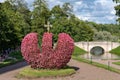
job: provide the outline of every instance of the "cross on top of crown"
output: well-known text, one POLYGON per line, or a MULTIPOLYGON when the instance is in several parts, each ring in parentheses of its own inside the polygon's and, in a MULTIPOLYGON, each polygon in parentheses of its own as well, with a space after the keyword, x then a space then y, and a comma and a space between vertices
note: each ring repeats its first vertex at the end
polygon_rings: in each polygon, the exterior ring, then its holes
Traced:
POLYGON ((43 26, 47 27, 47 31, 49 32, 50 31, 50 27, 52 27, 52 24, 51 26, 49 21, 48 20, 46 25, 43 26))

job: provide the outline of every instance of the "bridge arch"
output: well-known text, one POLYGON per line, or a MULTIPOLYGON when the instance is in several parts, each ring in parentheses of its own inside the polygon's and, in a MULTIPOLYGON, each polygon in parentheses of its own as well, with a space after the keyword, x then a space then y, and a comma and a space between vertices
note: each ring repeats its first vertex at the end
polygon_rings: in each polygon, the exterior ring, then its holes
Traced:
POLYGON ((90 51, 90 54, 97 56, 99 56, 103 55, 105 51, 102 47, 98 46, 93 47, 90 51))
MULTIPOLYGON (((120 43, 116 42, 76 42, 75 45, 87 51, 87 54, 83 55, 84 58, 88 58, 91 59, 89 58, 98 59, 104 59, 113 58, 113 57, 110 53, 109 55, 109 51, 119 46, 120 46, 120 43), (93 48, 96 46, 98 46, 103 48, 104 52, 104 54, 100 56, 94 56, 93 54, 93 57, 91 53, 90 55, 90 52, 92 49, 93 48)), ((116 57, 118 56, 113 56, 116 57)))
POLYGON ((114 48, 118 47, 119 45, 119 43, 117 42, 110 42, 104 41, 106 42, 76 42, 75 45, 87 51, 87 52, 91 52, 90 51, 93 47, 98 46, 102 47, 104 50, 104 52, 108 52, 114 48))

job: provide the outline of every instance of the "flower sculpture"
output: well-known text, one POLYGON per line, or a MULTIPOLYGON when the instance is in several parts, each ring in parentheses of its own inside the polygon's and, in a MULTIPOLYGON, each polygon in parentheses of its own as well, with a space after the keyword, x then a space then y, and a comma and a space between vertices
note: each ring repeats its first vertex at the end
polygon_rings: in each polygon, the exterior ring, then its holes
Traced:
POLYGON ((21 46, 21 51, 24 58, 28 63, 29 64, 30 64, 32 68, 47 68, 52 69, 56 68, 59 69, 65 66, 66 66, 66 64, 70 61, 71 57, 74 47, 74 42, 72 38, 67 34, 65 33, 61 33, 59 34, 57 44, 55 49, 53 49, 52 42, 52 33, 47 33, 49 32, 45 33, 44 34, 42 40, 42 49, 39 49, 38 42, 38 34, 36 33, 30 33, 26 35, 22 41, 21 46))

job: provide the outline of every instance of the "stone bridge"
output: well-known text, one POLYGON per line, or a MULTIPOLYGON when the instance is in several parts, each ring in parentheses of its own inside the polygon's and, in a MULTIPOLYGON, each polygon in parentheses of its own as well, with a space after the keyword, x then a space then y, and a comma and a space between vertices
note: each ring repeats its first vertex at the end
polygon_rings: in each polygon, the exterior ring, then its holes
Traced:
POLYGON ((94 47, 99 46, 103 48, 105 52, 108 52, 113 49, 119 46, 120 44, 117 42, 76 42, 75 45, 89 52, 90 52, 90 50, 94 47))

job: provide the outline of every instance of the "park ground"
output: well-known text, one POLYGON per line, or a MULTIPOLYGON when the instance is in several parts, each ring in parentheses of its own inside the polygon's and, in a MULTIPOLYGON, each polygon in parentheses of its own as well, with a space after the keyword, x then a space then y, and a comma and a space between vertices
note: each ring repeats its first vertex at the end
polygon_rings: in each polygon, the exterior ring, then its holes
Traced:
POLYGON ((81 62, 79 62, 75 60, 71 59, 71 61, 67 64, 74 67, 77 69, 76 73, 70 76, 62 77, 54 77, 50 78, 52 77, 47 78, 43 78, 29 79, 21 79, 15 78, 15 75, 19 73, 18 72, 22 69, 27 66, 26 62, 21 62, 14 65, 8 66, 0 69, 0 74, 1 72, 0 76, 0 80, 9 80, 7 79, 12 80, 120 80, 120 75, 116 73, 100 68, 93 66, 92 65, 81 62))

